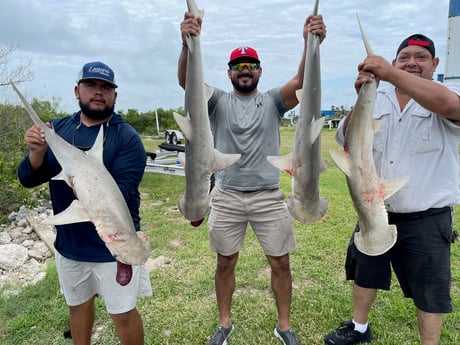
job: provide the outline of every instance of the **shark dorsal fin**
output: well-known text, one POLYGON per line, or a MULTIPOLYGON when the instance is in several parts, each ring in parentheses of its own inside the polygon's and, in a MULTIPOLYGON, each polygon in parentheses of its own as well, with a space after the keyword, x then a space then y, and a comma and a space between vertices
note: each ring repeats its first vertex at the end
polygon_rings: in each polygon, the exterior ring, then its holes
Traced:
POLYGON ((86 154, 95 158, 103 164, 103 151, 104 131, 104 125, 103 123, 100 127, 98 134, 94 143, 92 147, 87 152, 86 150, 86 154))

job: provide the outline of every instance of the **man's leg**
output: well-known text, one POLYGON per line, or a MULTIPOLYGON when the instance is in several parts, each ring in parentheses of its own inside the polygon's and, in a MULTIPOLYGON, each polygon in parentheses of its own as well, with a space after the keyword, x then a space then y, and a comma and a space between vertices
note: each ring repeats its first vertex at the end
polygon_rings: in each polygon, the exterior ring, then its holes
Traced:
POLYGON ((92 329, 95 317, 95 313, 94 302, 95 296, 91 298, 91 299, 84 303, 76 306, 69 306, 70 316, 70 322, 71 334, 72 340, 74 345, 90 345, 91 341, 91 337, 92 329))
POLYGON ((367 325, 368 321, 369 312, 377 293, 377 289, 362 288, 355 283, 353 286, 353 300, 354 304, 353 321, 344 322, 334 331, 324 337, 325 344, 332 345, 352 345, 356 344, 367 343, 372 340, 373 336, 369 325, 367 325))
POLYGON ((284 331, 291 328, 290 321, 291 293, 292 295, 292 282, 289 259, 289 254, 287 254, 279 257, 267 256, 268 261, 271 267, 271 285, 275 298, 278 314, 278 326, 281 331, 284 331))
POLYGON ((360 324, 364 324, 368 322, 368 318, 371 307, 376 297, 377 293, 376 289, 363 288, 355 284, 353 286, 354 316, 354 320, 360 324))
POLYGON ((110 314, 115 325, 118 336, 122 345, 144 345, 144 336, 143 325, 141 317, 137 309, 135 308, 125 313, 117 314, 110 314))
POLYGON ((230 314, 232 297, 235 287, 235 267, 240 253, 236 253, 230 256, 223 256, 217 253, 217 266, 215 274, 215 282, 216 296, 219 312, 219 325, 227 328, 231 325, 230 314))
POLYGON ((417 308, 418 325, 420 336, 421 345, 438 345, 439 343, 443 320, 443 314, 437 313, 428 313, 421 310, 417 308))

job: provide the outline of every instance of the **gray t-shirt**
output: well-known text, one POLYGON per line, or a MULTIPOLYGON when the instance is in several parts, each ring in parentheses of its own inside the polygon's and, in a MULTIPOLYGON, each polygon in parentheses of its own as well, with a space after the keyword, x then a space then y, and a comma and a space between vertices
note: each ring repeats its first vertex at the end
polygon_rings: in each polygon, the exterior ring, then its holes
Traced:
POLYGON ((211 126, 214 137, 214 144, 216 149, 224 153, 241 153, 241 158, 236 163, 225 169, 216 173, 216 186, 241 191, 250 191, 279 188, 279 171, 267 162, 266 156, 279 156, 280 138, 279 129, 282 116, 288 110, 281 98, 280 88, 275 88, 263 93, 259 92, 249 96, 240 96, 233 93, 215 89, 208 103, 208 108, 211 126))

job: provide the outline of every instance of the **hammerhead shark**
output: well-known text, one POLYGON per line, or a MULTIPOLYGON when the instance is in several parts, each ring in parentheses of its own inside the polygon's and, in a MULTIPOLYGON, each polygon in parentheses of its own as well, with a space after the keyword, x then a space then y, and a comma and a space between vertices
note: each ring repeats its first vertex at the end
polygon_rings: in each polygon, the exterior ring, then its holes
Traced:
MULTIPOLYGON (((186 42, 188 48, 187 67, 185 90, 185 107, 186 117, 174 112, 174 118, 183 132, 186 139, 185 146, 185 160, 184 165, 186 184, 185 192, 179 203, 179 209, 185 218, 191 221, 192 226, 200 226, 210 208, 210 198, 209 193, 211 184, 210 179, 212 174, 229 166, 236 162, 242 156, 238 154, 224 154, 215 149, 209 119, 207 103, 213 92, 213 88, 205 84, 204 77, 200 41, 200 36, 188 36, 186 42)), ((187 0, 188 10, 196 16, 204 17, 204 10, 199 10, 194 0, 187 0)))
MULTIPOLYGON (((374 131, 377 131, 379 126, 377 121, 372 119, 375 102, 377 85, 375 79, 372 80, 362 85, 346 129, 344 151, 341 153, 330 151, 333 160, 346 176, 347 183, 354 207, 358 215, 358 222, 360 231, 355 233, 354 242, 358 250, 368 255, 375 256, 387 252, 395 243, 397 239, 397 226, 388 224, 388 215, 383 201, 394 194, 407 183, 408 177, 391 180, 383 180, 378 177, 374 162, 373 151, 374 131)), ((357 18, 363 41, 368 55, 374 54, 365 35, 358 17, 357 18)))
MULTIPOLYGON (((319 196, 319 174, 328 168, 328 161, 321 158, 321 143, 320 136, 324 123, 324 119, 321 115, 321 84, 320 61, 320 41, 319 36, 309 32, 307 38, 307 49, 302 89, 296 91, 297 97, 300 103, 299 118, 294 135, 293 148, 292 154, 280 157, 274 156, 267 157, 268 161, 277 168, 292 175, 292 193, 287 200, 288 209, 291 215, 301 223, 310 224, 321 219, 327 211, 328 205, 327 200, 319 196)), ((316 15, 318 11, 318 0, 316 0, 312 14, 316 15)))

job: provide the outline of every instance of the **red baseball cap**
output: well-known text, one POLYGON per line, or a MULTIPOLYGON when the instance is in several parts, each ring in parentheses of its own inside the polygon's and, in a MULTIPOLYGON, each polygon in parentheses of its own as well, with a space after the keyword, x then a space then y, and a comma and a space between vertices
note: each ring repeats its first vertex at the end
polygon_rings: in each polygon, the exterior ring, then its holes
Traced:
POLYGON ((230 64, 236 60, 238 59, 245 58, 253 59, 254 60, 258 63, 260 63, 260 61, 256 50, 253 48, 246 46, 242 47, 239 47, 235 49, 231 52, 230 57, 228 64, 230 64))

